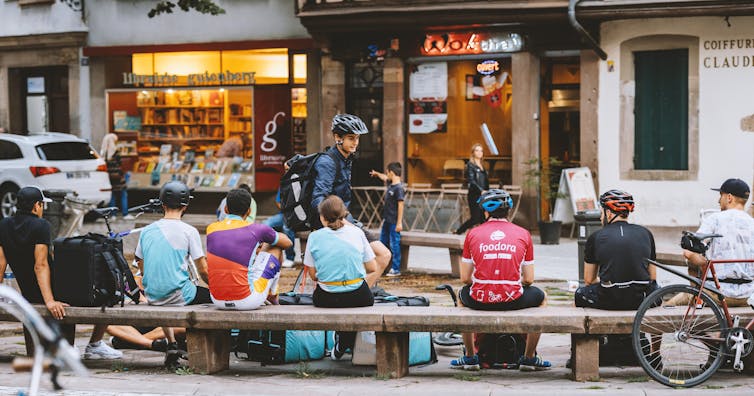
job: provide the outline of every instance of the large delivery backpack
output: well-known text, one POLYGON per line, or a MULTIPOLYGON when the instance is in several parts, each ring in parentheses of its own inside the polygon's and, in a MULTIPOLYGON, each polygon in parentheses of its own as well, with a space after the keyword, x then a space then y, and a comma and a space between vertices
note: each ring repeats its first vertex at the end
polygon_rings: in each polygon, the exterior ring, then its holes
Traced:
POLYGON ((322 359, 326 354, 328 332, 322 331, 298 330, 273 331, 269 330, 235 330, 231 330, 232 343, 232 349, 237 357, 262 363, 264 365, 271 365, 314 360, 322 359))
MULTIPOLYGON (((426 365, 436 363, 438 360, 430 332, 409 332, 409 366, 426 365)), ((372 331, 358 332, 353 352, 352 363, 355 365, 376 365, 376 333, 372 331)), ((373 289, 375 305, 382 304, 389 304, 401 307, 424 306, 429 306, 430 302, 426 297, 420 296, 410 296, 408 297, 391 295, 380 288, 373 289)))
POLYGON ((72 306, 90 307, 94 306, 109 307, 117 304, 124 305, 125 297, 129 298, 138 304, 140 292, 129 267, 123 256, 122 240, 112 239, 100 234, 90 233, 86 235, 68 238, 58 238, 53 241, 54 257, 51 269, 52 287, 55 298, 72 306))
POLYGON ((323 155, 330 155, 336 165, 336 178, 341 176, 340 161, 331 154, 321 152, 303 156, 289 164, 290 168, 284 175, 280 182, 280 200, 281 210, 286 226, 296 232, 313 230, 319 223, 318 211, 311 206, 314 183, 317 173, 315 166, 317 159, 323 155))

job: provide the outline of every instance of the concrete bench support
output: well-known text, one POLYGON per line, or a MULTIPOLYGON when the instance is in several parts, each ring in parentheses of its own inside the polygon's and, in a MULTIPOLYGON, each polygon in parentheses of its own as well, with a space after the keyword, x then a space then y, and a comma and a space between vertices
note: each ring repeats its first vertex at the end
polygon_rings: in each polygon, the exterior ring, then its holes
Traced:
POLYGON ((231 339, 229 330, 212 330, 188 328, 186 332, 189 362, 189 366, 196 371, 205 374, 211 374, 229 369, 229 361, 231 349, 231 339))
POLYGON ((409 333, 405 332, 398 333, 380 332, 376 332, 376 353, 377 375, 384 378, 400 378, 408 375, 409 369, 408 359, 409 351, 409 333))
POLYGON ((573 379, 577 381, 595 381, 599 380, 599 336, 583 334, 571 334, 571 366, 573 379))
MULTIPOLYGON (((451 271, 452 275, 456 277, 460 277, 460 266, 462 255, 462 249, 457 249, 449 248, 450 261, 451 267, 451 271)), ((402 272, 408 270, 408 260, 410 248, 410 245, 405 245, 401 244, 401 264, 400 268, 402 272)))

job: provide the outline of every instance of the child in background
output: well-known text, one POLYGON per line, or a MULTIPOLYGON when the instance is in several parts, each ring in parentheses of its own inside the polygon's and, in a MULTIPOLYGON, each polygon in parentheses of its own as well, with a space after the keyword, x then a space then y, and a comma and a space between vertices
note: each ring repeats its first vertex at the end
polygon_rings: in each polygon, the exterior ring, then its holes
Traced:
POLYGON ((402 168, 400 162, 394 162, 387 165, 386 173, 382 173, 374 170, 370 171, 370 176, 379 178, 384 182, 388 182, 384 199, 383 216, 383 222, 380 239, 382 243, 390 249, 392 253, 391 269, 387 274, 388 277, 395 277, 401 275, 400 268, 401 259, 400 242, 402 227, 405 191, 401 180, 402 168))

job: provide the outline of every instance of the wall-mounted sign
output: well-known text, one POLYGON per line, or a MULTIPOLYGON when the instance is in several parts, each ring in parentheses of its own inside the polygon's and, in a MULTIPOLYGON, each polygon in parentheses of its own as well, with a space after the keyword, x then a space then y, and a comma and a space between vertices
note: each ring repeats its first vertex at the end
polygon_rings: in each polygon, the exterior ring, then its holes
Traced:
POLYGON ((234 72, 228 71, 225 73, 208 73, 210 72, 189 74, 185 76, 164 73, 160 74, 143 75, 131 73, 122 73, 123 79, 123 85, 138 86, 204 86, 231 85, 251 85, 255 83, 255 72, 234 72))
POLYGON ((420 50, 421 54, 425 56, 462 55, 476 54, 517 52, 523 50, 523 40, 522 36, 516 33, 448 33, 436 34, 427 34, 420 50))
POLYGON ((447 111, 448 79, 447 62, 432 62, 418 65, 411 72, 409 80, 409 133, 424 133, 447 132, 447 111))
POLYGON ((291 89, 286 86, 257 86, 254 90, 254 121, 255 125, 254 142, 255 191, 275 192, 278 188, 280 179, 284 172, 283 162, 292 155, 291 124, 291 89))
POLYGON ((476 68, 478 73, 484 75, 489 75, 493 74, 498 71, 499 71, 500 67, 499 62, 494 60, 486 60, 477 64, 476 68))

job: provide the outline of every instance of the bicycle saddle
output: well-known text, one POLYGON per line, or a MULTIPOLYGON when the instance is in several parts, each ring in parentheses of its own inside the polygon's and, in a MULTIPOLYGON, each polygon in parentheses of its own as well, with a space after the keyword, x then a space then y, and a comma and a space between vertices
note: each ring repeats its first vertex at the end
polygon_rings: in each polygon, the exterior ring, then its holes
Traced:
POLYGON ((722 237, 722 235, 716 234, 711 234, 695 233, 687 231, 683 231, 680 246, 684 249, 697 253, 703 254, 707 251, 708 245, 702 242, 703 240, 711 238, 722 237))
POLYGON ((117 213, 119 209, 118 207, 107 207, 103 208, 100 208, 94 209, 95 212, 104 217, 105 216, 111 216, 117 213))

